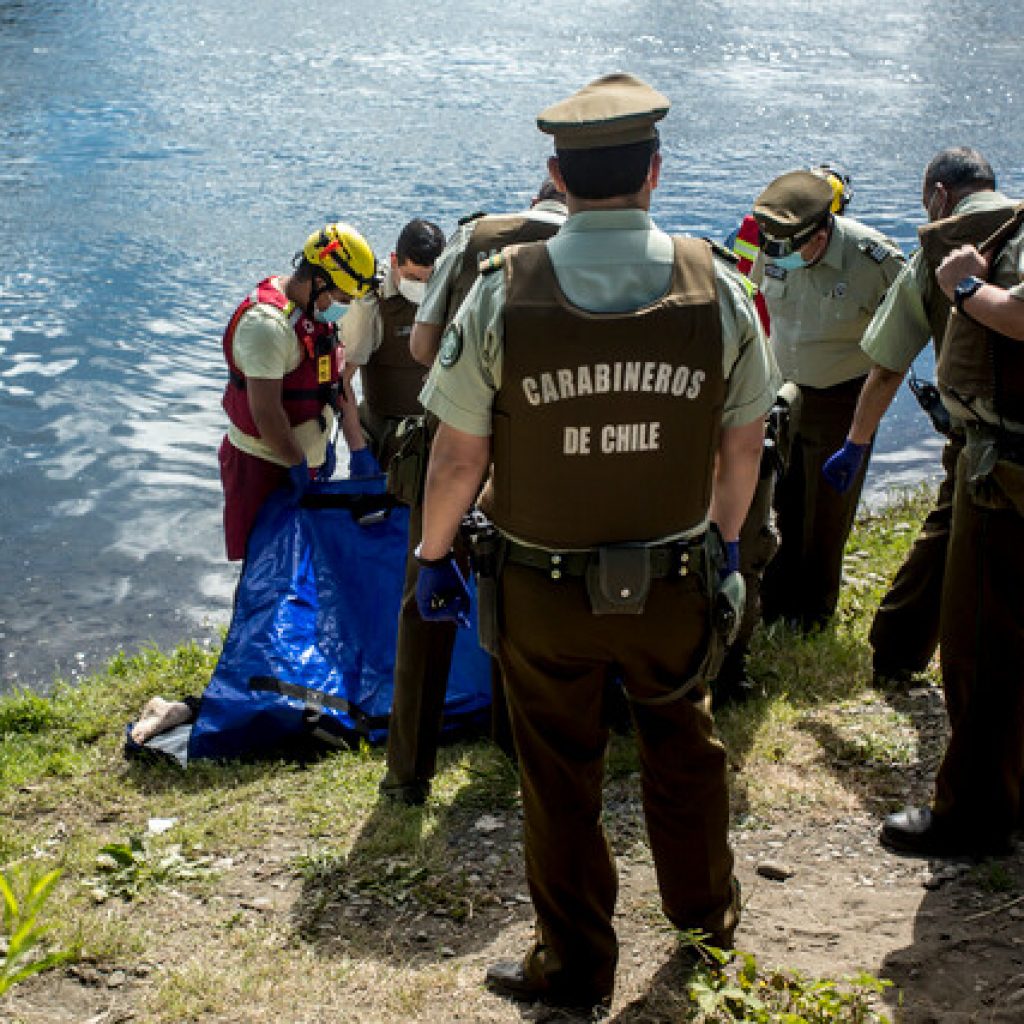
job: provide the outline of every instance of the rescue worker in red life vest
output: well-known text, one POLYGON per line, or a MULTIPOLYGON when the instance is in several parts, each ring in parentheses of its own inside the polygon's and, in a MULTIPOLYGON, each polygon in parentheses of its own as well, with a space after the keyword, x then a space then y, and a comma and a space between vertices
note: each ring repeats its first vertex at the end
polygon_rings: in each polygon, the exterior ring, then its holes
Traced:
POLYGON ((436 224, 419 218, 409 221, 401 231, 378 290, 353 304, 340 324, 340 335, 345 351, 346 394, 357 371, 361 382, 362 402, 345 402, 342 415, 352 431, 361 430, 367 439, 367 448, 352 454, 349 476, 370 476, 386 468, 396 448, 395 433, 404 418, 423 413, 418 398, 427 369, 410 354, 410 333, 435 262, 446 244, 444 234, 436 224))
POLYGON ((538 116, 538 128, 555 137, 548 173, 565 192, 570 217, 547 241, 512 245, 487 260, 443 338, 421 398, 441 421, 429 460, 416 598, 424 619, 459 621, 469 601, 451 546, 489 468, 492 487, 479 499, 501 536, 491 611, 518 757, 524 817, 524 862, 537 921, 536 939, 521 961, 496 963, 487 971, 487 985, 501 996, 593 1010, 612 1001, 618 949, 613 920, 617 889, 616 870, 602 825, 602 775, 609 734, 605 701, 607 673, 618 673, 630 701, 636 729, 646 823, 664 912, 675 928, 705 930, 717 946, 730 947, 740 911, 728 834, 727 761, 713 730, 708 685, 743 607, 737 536, 756 483, 767 413, 779 385, 777 370, 747 291, 730 255, 703 239, 670 236, 656 227, 648 212, 662 172, 656 123, 668 114, 669 99, 630 74, 602 77, 538 116))
MULTIPOLYGON (((316 472, 325 480, 334 470, 332 430, 339 397, 344 355, 337 334, 337 323, 350 303, 375 287, 375 258, 365 238, 347 223, 333 223, 312 234, 296 257, 292 274, 264 279, 236 309, 223 336, 223 349, 230 373, 222 402, 230 422, 218 454, 225 499, 224 524, 228 559, 243 560, 250 531, 268 494, 285 486, 298 503, 316 472)), ((345 437, 350 446, 365 447, 361 433, 345 437)))

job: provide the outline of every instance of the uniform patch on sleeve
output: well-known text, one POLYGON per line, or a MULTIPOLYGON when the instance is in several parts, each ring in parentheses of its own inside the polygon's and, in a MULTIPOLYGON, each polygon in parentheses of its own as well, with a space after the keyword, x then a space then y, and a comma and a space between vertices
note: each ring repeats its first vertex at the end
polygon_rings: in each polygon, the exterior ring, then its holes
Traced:
POLYGON ((888 259, 893 258, 897 258, 897 254, 888 246, 880 242, 869 239, 862 239, 858 244, 859 249, 866 255, 877 263, 882 264, 888 259))
POLYGON ((446 369, 453 367, 460 359, 463 349, 463 338, 461 326, 454 323, 445 333, 439 349, 438 360, 441 366, 446 369))
POLYGON ((786 269, 770 262, 766 262, 764 266, 764 272, 765 276, 781 281, 785 281, 788 273, 786 269))

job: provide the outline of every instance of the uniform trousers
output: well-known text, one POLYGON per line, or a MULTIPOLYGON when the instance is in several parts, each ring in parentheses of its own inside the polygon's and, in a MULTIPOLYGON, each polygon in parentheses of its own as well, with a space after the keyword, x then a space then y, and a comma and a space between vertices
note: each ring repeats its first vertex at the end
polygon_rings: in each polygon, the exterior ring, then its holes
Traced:
POLYGON ((953 496, 957 461, 963 446, 963 438, 956 435, 946 442, 941 456, 945 475, 939 487, 935 503, 925 519, 911 549, 882 600, 872 622, 869 638, 874 654, 874 670, 881 673, 920 672, 925 670, 938 645, 940 611, 948 545, 953 514, 953 496))
POLYGON ((240 450, 224 435, 218 454, 224 498, 223 520, 227 559, 235 561, 244 559, 248 540, 256 519, 266 500, 272 492, 288 483, 288 472, 284 467, 240 450))
POLYGON ((824 623, 834 614, 838 601, 842 572, 842 558, 859 500, 873 443, 873 437, 860 471, 848 491, 841 496, 821 475, 825 460, 844 444, 863 380, 862 376, 825 389, 801 386, 802 402, 798 429, 793 439, 788 468, 775 487, 776 524, 780 539, 779 549, 765 571, 761 589, 764 620, 770 622, 781 618, 808 629, 824 623))
POLYGON ((975 495, 969 486, 970 460, 966 450, 958 461, 951 536, 943 590, 940 626, 940 653, 944 691, 951 730, 950 739, 936 778, 934 815, 969 835, 982 847, 1004 844, 1020 820, 1022 783, 1024 779, 1024 519, 1024 466, 1001 460, 975 495))
MULTIPOLYGON (((537 918, 537 942, 525 958, 526 973, 566 994, 597 999, 612 993, 618 948, 612 921, 617 893, 617 873, 602 823, 603 770, 609 731, 602 708, 608 671, 617 672, 631 697, 648 698, 670 693, 695 670, 709 633, 707 598, 698 577, 653 581, 643 614, 593 616, 581 577, 552 580, 544 571, 509 563, 502 573, 500 654, 519 765, 524 816, 526 876, 537 918)), ((714 736, 708 689, 701 685, 685 697, 662 705, 632 704, 640 759, 643 808, 664 911, 675 927, 705 929, 717 944, 730 946, 738 915, 732 879, 733 858, 728 841, 727 763, 724 748, 714 736)))
MULTIPOLYGON (((413 554, 422 539, 422 503, 410 508, 408 545, 403 593, 397 627, 392 706, 389 721, 386 759, 387 769, 381 789, 411 796, 425 795, 436 770, 436 758, 442 723, 445 698, 457 628, 454 622, 423 620, 419 613, 415 596, 419 566, 413 554)), ((457 537, 456 554, 463 573, 468 569, 466 553, 457 537)))

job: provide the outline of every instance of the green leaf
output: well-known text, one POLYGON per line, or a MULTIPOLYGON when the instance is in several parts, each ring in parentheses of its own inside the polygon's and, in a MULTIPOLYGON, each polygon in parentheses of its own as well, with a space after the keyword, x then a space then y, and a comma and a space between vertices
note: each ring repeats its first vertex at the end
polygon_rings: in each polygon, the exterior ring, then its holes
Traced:
POLYGON ((8 989, 34 975, 45 971, 74 959, 74 954, 69 951, 61 951, 49 954, 29 964, 12 974, 0 974, 0 996, 8 989))
POLYGON ((133 848, 126 844, 112 843, 101 847, 99 854, 105 854, 123 866, 129 866, 135 864, 135 856, 133 848))
POLYGON ((19 909, 18 902, 13 891, 4 875, 0 872, 0 894, 3 898, 5 910, 4 917, 6 921, 9 917, 12 927, 14 920, 18 917, 19 909))
POLYGON ((41 877, 30 887, 27 902, 29 912, 36 912, 46 900, 61 876, 63 870, 57 867, 41 877))

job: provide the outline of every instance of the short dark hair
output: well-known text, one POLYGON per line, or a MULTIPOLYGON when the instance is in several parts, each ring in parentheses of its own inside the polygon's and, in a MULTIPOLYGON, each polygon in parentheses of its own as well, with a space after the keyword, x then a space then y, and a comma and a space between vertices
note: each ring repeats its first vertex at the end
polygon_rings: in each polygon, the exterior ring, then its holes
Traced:
POLYGON ((651 162, 660 145, 657 137, 626 145, 585 149, 557 149, 556 153, 560 171, 569 193, 582 199, 597 200, 633 195, 640 190, 649 173, 651 162))
POLYGON ((989 162, 975 149, 968 147, 954 147, 942 150, 933 157, 926 168, 924 180, 926 187, 941 183, 949 192, 967 187, 973 191, 995 188, 995 175, 989 162))
POLYGON ((423 219, 416 218, 410 221, 403 227, 396 244, 396 257, 399 263, 410 262, 426 267, 432 267, 445 245, 445 237, 441 229, 435 224, 423 219))

